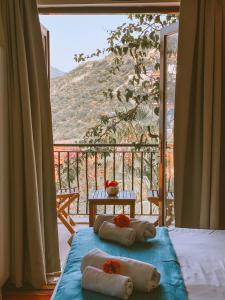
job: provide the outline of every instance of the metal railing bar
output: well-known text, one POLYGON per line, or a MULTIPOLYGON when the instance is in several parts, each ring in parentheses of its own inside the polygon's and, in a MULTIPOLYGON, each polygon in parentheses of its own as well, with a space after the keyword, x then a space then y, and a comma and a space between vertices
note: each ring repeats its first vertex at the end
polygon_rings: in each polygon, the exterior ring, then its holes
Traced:
POLYGON ((58 153, 58 172, 59 186, 60 190, 62 188, 61 179, 61 171, 60 156, 60 150, 58 153))
MULTIPOLYGON (((67 180, 68 186, 70 189, 70 154, 71 153, 67 152, 67 180)), ((68 213, 70 216, 70 204, 68 207, 68 213)))
MULTIPOLYGON (((108 153, 104 152, 104 184, 106 181, 107 171, 107 167, 106 154, 108 153)), ((104 205, 104 214, 106 214, 106 205, 104 205)))
POLYGON ((98 189, 97 178, 97 152, 95 152, 95 189, 97 190, 98 189))
MULTIPOLYGON (((154 189, 153 188, 153 152, 151 152, 150 155, 150 190, 154 189)), ((152 204, 150 201, 150 215, 152 215, 153 211, 152 204)))
MULTIPOLYGON (((77 151, 76 156, 76 178, 78 190, 79 190, 80 186, 79 179, 79 154, 77 151)), ((79 205, 80 199, 78 196, 77 205, 77 214, 79 211, 79 205)))
MULTIPOLYGON (((122 155, 122 183, 123 191, 125 188, 125 171, 124 173, 125 169, 125 152, 123 152, 122 155)), ((124 213, 125 210, 124 209, 124 204, 123 207, 123 215, 124 213)))
MULTIPOLYGON (((99 150, 95 151, 88 151, 81 149, 79 150, 63 150, 57 151, 59 150, 55 150, 53 151, 58 153, 58 152, 66 154, 67 152, 72 153, 70 152, 75 153, 81 153, 79 152, 92 154, 94 155, 95 153, 99 153, 104 154, 105 152, 107 153, 111 153, 115 151, 113 150, 108 152, 104 150, 102 151, 99 150)), ((142 153, 140 152, 147 153, 155 153, 152 151, 138 151, 136 152, 127 150, 125 151, 117 150, 114 152, 118 153, 122 154, 123 153, 142 153)))
POLYGON ((132 151, 132 190, 134 190, 134 154, 132 151))
POLYGON ((114 148, 113 155, 113 180, 115 180, 116 179, 115 174, 116 164, 115 160, 116 156, 116 152, 114 148))
POLYGON ((159 147, 159 144, 135 144, 129 143, 113 144, 107 143, 109 144, 90 144, 79 143, 75 144, 54 144, 54 147, 87 147, 120 147, 136 147, 134 146, 143 147, 159 147))
POLYGON ((67 152, 67 178, 68 186, 70 189, 70 152, 67 152))
POLYGON ((141 152, 141 177, 140 188, 140 192, 141 208, 141 215, 143 212, 143 152, 141 152))
MULTIPOLYGON (((116 151, 114 147, 113 154, 113 180, 117 179, 116 178, 115 174, 116 164, 115 160, 116 158, 116 151)), ((115 206, 114 204, 113 209, 114 215, 115 213, 115 206)))
POLYGON ((89 191, 88 186, 88 154, 87 151, 85 156, 86 164, 86 214, 88 214, 88 195, 89 191))
POLYGON ((122 155, 122 181, 123 191, 125 188, 125 172, 124 174, 125 166, 125 152, 123 152, 122 155))

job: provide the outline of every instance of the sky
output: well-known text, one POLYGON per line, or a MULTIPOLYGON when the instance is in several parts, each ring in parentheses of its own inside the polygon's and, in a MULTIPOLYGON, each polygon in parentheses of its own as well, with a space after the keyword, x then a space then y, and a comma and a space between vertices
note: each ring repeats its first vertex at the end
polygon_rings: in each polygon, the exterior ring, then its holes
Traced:
POLYGON ((62 71, 67 72, 73 69, 77 66, 73 58, 75 53, 77 54, 82 53, 88 54, 93 52, 97 49, 103 48, 107 46, 107 30, 115 29, 119 25, 120 25, 127 20, 127 15, 64 15, 59 16, 47 15, 40 15, 40 21, 50 32, 50 52, 51 66, 55 67, 62 71))

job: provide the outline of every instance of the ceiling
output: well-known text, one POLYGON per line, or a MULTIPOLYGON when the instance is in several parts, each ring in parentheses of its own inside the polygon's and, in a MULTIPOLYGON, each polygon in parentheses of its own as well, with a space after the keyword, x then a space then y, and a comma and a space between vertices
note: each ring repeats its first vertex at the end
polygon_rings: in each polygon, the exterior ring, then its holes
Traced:
POLYGON ((172 0, 143 0, 139 1, 131 0, 124 1, 112 0, 93 0, 95 1, 87 0, 38 0, 39 12, 44 14, 46 13, 48 14, 71 13, 130 13, 134 12, 138 13, 145 12, 178 12, 179 10, 180 1, 172 0))

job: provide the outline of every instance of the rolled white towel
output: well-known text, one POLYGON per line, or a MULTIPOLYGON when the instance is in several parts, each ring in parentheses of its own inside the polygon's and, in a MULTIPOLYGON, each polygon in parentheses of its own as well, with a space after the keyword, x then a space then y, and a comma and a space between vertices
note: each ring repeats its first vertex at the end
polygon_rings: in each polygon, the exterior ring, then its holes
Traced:
MULTIPOLYGON (((156 230, 155 225, 149 222, 132 218, 130 220, 130 226, 128 227, 135 229, 136 231, 136 241, 144 242, 146 239, 147 238, 154 238, 156 235, 156 230)), ((97 233, 103 222, 106 221, 111 223, 115 223, 113 221, 114 215, 110 215, 102 214, 103 215, 98 215, 94 224, 94 231, 97 233)))
POLYGON ((83 257, 81 265, 81 272, 83 272, 86 266, 92 266, 101 269, 103 264, 110 259, 114 259, 120 262, 120 274, 131 278, 135 290, 146 292, 150 292, 150 291, 158 286, 160 282, 160 274, 154 266, 143 262, 132 259, 122 257, 118 257, 112 256, 96 248, 91 250, 88 254, 83 257))
POLYGON ((91 266, 87 266, 84 270, 82 277, 82 287, 85 289, 101 293, 103 294, 117 297, 121 299, 128 299, 132 293, 133 289, 133 284, 131 278, 118 274, 112 274, 106 273, 100 269, 91 266))
POLYGON ((111 221, 109 222, 113 223, 113 217, 116 215, 113 215, 101 214, 97 216, 94 223, 94 227, 93 228, 95 233, 98 233, 99 229, 104 221, 111 221))
POLYGON ((136 236, 136 232, 133 228, 127 227, 119 227, 112 223, 105 221, 104 221, 101 226, 98 233, 99 233, 100 238, 116 242, 122 245, 129 246, 130 246, 135 242, 136 236))
POLYGON ((130 225, 130 227, 136 230, 136 240, 142 242, 143 242, 148 238, 154 238, 156 235, 156 230, 155 225, 147 221, 138 220, 136 219, 132 219, 130 225))

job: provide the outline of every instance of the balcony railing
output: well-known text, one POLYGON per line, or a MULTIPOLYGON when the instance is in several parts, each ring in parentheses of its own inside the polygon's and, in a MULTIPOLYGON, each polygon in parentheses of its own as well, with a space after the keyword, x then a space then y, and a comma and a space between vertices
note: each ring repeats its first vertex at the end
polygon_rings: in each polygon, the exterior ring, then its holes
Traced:
MULTIPOLYGON (((143 145, 123 144, 54 144, 54 151, 55 170, 56 184, 56 188, 78 187, 80 192, 80 197, 70 209, 70 214, 83 215, 88 215, 88 203, 87 201, 88 195, 92 190, 104 188, 104 183, 107 179, 119 181, 121 189, 134 190, 137 196, 136 207, 136 215, 157 215, 158 211, 157 207, 147 201, 147 193, 149 189, 158 189, 158 175, 159 153, 159 148, 158 144, 143 145)), ((97 213, 111 213, 126 212, 126 207, 114 206, 116 207, 103 207, 98 208, 97 213)))

